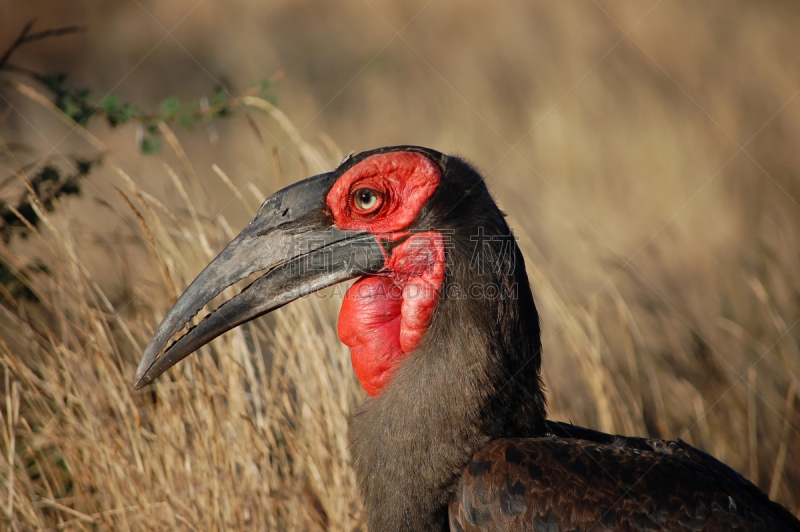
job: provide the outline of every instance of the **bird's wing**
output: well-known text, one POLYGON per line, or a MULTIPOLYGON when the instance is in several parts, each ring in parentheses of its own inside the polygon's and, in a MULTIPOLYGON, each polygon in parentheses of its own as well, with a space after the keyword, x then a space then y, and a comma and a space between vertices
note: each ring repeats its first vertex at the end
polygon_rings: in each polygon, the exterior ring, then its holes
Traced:
MULTIPOLYGON (((600 433, 596 434, 610 439, 604 442, 553 436, 537 438, 496 440, 475 454, 463 472, 456 497, 449 507, 450 528, 457 531, 525 531, 548 532, 587 531, 773 531, 800 531, 800 523, 785 508, 782 513, 775 511, 752 493, 723 470, 718 471, 694 457, 670 448, 667 441, 659 451, 657 440, 616 438, 600 433)), ((726 466, 705 455, 740 478, 726 466)), ((592 436, 593 430, 581 436, 592 436)), ((683 443, 689 449, 701 452, 683 443)))
POLYGON ((756 500, 758 505, 766 511, 772 512, 780 520, 789 524, 789 529, 800 531, 800 520, 783 506, 771 500, 767 494, 729 466, 707 453, 688 444, 681 440, 677 441, 612 435, 562 422, 546 421, 549 435, 565 438, 580 439, 602 444, 620 446, 631 450, 650 451, 662 454, 670 454, 696 463, 713 472, 715 476, 745 492, 756 500))

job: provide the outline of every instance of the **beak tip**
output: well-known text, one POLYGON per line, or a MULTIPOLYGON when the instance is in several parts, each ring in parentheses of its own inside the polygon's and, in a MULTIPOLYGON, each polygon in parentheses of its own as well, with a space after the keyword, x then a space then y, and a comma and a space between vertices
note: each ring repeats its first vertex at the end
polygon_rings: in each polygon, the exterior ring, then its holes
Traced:
POLYGON ((134 378, 133 385, 134 390, 140 390, 148 385, 154 381, 157 376, 148 371, 151 368, 141 369, 141 370, 137 372, 134 378))
POLYGON ((133 381, 133 390, 139 390, 149 384, 150 380, 145 378, 145 375, 140 375, 138 371, 133 381))
POLYGON ((154 377, 147 375, 153 364, 147 359, 150 357, 144 356, 138 367, 134 378, 133 385, 134 390, 139 390, 151 383, 154 377))

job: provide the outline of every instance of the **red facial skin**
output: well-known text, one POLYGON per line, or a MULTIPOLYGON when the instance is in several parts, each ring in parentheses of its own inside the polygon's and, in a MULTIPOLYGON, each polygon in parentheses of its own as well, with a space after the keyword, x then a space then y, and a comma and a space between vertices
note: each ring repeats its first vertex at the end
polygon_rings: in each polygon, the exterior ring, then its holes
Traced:
MULTIPOLYGON (((401 358, 416 349, 429 325, 432 312, 445 276, 445 238, 435 230, 415 234, 393 249, 381 274, 361 277, 346 293, 339 316, 338 333, 340 340, 350 348, 352 364, 359 382, 369 395, 376 396, 385 388, 401 358)), ((437 165, 421 154, 409 152, 396 152, 372 156, 350 169, 335 184, 326 199, 338 228, 366 230, 392 241, 408 234, 407 230, 440 182, 441 173, 437 165), (354 193, 364 187, 378 192, 379 199, 375 206, 365 211, 359 210, 353 200, 354 193)))
POLYGON ((421 154, 410 152, 392 152, 372 156, 357 164, 338 179, 327 196, 326 202, 334 218, 336 228, 348 230, 366 230, 376 234, 397 232, 407 228, 417 216, 425 202, 430 198, 441 180, 441 172, 435 163, 421 154), (360 188, 368 188, 376 191, 383 197, 379 205, 367 212, 359 212, 353 202, 353 194, 360 188))

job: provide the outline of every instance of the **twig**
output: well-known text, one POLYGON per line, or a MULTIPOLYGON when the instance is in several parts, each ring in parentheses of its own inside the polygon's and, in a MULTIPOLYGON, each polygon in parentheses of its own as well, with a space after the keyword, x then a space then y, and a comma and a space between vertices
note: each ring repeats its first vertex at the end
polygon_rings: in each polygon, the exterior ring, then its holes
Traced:
POLYGON ((25 43, 25 38, 32 27, 35 21, 33 20, 26 24, 18 38, 13 42, 0 59, 0 69, 2 69, 14 51, 25 43))
POLYGON ((27 44, 27 43, 51 37, 84 32, 87 28, 84 26, 70 26, 47 30, 30 35, 25 38, 22 44, 27 44))
POLYGON ((5 69, 9 70, 13 69, 19 72, 30 74, 36 74, 24 69, 6 64, 13 53, 18 49, 24 45, 38 40, 42 40, 51 37, 66 35, 85 31, 86 27, 76 26, 71 26, 46 30, 37 33, 29 34, 36 20, 32 20, 26 24, 18 37, 3 54, 0 58, 0 70, 5 69))

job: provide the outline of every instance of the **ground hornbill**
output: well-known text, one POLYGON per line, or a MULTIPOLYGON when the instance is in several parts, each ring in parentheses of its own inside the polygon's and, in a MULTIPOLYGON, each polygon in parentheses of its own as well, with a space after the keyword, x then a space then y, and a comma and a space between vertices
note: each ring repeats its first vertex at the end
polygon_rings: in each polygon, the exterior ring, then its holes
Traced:
POLYGON ((144 354, 134 380, 139 389, 186 356, 224 332, 312 292, 359 276, 345 296, 338 323, 339 338, 350 347, 355 374, 370 396, 352 415, 350 431, 351 453, 372 531, 512 530, 546 532, 619 530, 800 531, 800 520, 726 465, 684 442, 614 436, 546 419, 545 397, 540 375, 541 347, 539 322, 520 249, 479 173, 465 161, 426 148, 403 146, 377 149, 346 158, 335 171, 310 178, 279 191, 264 202, 255 218, 195 279, 164 318, 144 354), (200 309, 227 287, 258 271, 263 275, 167 346, 200 309))

